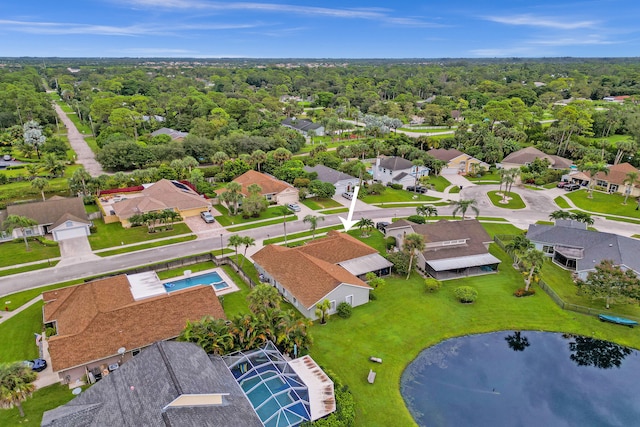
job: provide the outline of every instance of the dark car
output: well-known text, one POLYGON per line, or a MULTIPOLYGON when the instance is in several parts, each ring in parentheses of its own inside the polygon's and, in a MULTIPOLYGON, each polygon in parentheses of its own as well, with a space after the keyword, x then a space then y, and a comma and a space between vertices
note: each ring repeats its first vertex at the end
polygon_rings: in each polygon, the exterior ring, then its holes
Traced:
POLYGON ((381 231, 384 232, 385 232, 387 226, 391 224, 390 222, 386 222, 382 221, 376 223, 376 228, 381 231))
POLYGON ((425 193, 429 190, 425 187, 421 186, 408 186, 406 189, 407 191, 419 193, 425 193))
POLYGON ((216 221, 215 220, 213 216, 210 212, 206 211, 204 211, 200 213, 200 215, 204 222, 208 223, 212 223, 216 221))
POLYGON ((564 190, 568 191, 572 191, 580 189, 580 185, 578 184, 568 184, 564 186, 563 185, 564 190))
POLYGON ((24 365, 30 368, 34 371, 39 372, 43 371, 47 366, 47 361, 43 359, 39 358, 37 359, 24 361, 24 365))

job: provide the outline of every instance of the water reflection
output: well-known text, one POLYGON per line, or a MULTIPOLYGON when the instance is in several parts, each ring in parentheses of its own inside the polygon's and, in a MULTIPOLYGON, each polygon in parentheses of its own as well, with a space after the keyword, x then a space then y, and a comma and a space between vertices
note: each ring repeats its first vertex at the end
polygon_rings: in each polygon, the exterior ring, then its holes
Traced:
POLYGON ((573 340, 569 344, 569 348, 572 353, 569 358, 579 366, 591 366, 603 369, 609 369, 615 367, 619 368, 626 357, 632 353, 631 349, 609 342, 582 336, 577 336, 565 335, 565 338, 573 340))
POLYGON ((530 344, 528 338, 522 335, 520 331, 514 331, 513 334, 505 336, 505 341, 507 341, 509 348, 515 351, 524 351, 530 344))

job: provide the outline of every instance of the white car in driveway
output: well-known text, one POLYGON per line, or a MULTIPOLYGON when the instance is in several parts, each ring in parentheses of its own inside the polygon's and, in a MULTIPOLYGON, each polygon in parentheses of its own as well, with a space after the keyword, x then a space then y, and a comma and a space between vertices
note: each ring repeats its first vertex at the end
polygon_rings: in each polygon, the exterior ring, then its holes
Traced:
POLYGON ((289 203, 291 204, 287 204, 287 207, 294 212, 300 212, 301 210, 300 206, 299 205, 294 203, 289 203))
POLYGON ((211 223, 215 222, 215 220, 213 216, 210 212, 206 211, 204 211, 199 214, 205 223, 211 223))

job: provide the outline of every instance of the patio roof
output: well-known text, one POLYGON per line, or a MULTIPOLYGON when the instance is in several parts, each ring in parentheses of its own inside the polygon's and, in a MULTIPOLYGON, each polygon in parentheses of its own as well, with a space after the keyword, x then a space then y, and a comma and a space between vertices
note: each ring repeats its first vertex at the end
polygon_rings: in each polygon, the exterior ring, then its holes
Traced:
POLYGON ((582 248, 571 247, 559 245, 554 246, 554 250, 567 258, 576 259, 580 259, 584 258, 584 249, 582 248))
POLYGON ((135 301, 147 298, 166 294, 166 290, 163 284, 162 284, 155 271, 127 275, 127 278, 130 284, 131 293, 135 301))
POLYGON ((355 276, 358 276, 365 273, 379 270, 393 266, 393 264, 379 254, 375 253, 373 254, 367 255, 337 263, 342 267, 355 276))
POLYGON ((494 256, 488 253, 484 254, 474 255, 452 258, 448 258, 437 260, 428 260, 427 263, 436 271, 443 271, 487 265, 500 263, 500 260, 494 256))
POLYGON ((304 356, 288 362, 290 366, 305 384, 308 388, 310 408, 311 421, 314 421, 336 411, 336 404, 334 396, 334 383, 329 378, 309 355, 304 356))

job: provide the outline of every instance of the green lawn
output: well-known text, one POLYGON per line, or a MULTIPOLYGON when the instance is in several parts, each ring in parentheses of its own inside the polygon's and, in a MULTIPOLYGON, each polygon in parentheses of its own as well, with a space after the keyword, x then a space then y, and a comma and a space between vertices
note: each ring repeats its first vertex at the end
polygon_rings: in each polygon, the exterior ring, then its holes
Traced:
POLYGON ((183 223, 175 223, 172 230, 162 231, 158 231, 154 233, 149 233, 147 226, 141 226, 128 228, 124 228, 119 222, 106 224, 101 220, 94 220, 93 222, 96 229, 88 238, 92 249, 94 250, 110 248, 120 246, 123 244, 130 244, 173 236, 192 233, 188 226, 183 223))
POLYGON ((100 150, 95 137, 87 136, 84 137, 85 141, 90 148, 94 154, 98 154, 100 150))
POLYGON ((522 234, 524 230, 518 228, 511 224, 491 223, 483 222, 482 224, 486 231, 492 238, 496 235, 511 235, 522 234))
MULTIPOLYGON (((4 343, 0 348, 0 362, 7 363, 29 359, 38 358, 38 348, 35 343, 35 337, 34 333, 41 333, 43 329, 42 318, 42 302, 38 302, 0 324, 0 342, 4 343)), ((6 301, 3 297, 2 304, 6 301)))
POLYGON ((624 196, 616 193, 612 194, 594 191, 593 198, 588 198, 588 191, 575 191, 573 192, 568 192, 566 196, 580 209, 587 211, 613 215, 617 215, 640 219, 640 211, 636 211, 637 204, 634 198, 629 198, 626 205, 623 204, 624 200, 624 196))
POLYGON ((466 179, 477 184, 499 184, 501 179, 500 175, 495 172, 491 172, 493 173, 487 173, 480 177, 473 177, 465 176, 466 179))
MULTIPOLYGON (((41 195, 40 191, 32 187, 29 180, 14 182, 0 185, 0 202, 7 203, 17 201, 32 200, 41 201, 41 195)), ((67 197, 69 196, 68 183, 67 179, 70 178, 74 171, 80 167, 80 165, 71 165, 66 168, 63 177, 58 178, 48 179, 48 185, 45 189, 45 196, 50 197, 56 195, 67 197)), ((17 169, 19 173, 14 170, 7 171, 16 176, 27 176, 27 172, 25 168, 17 169)))
POLYGON ((234 282, 240 290, 226 295, 222 296, 222 303, 226 316, 230 319, 237 315, 243 315, 249 312, 248 304, 246 298, 250 291, 249 287, 230 266, 223 266, 224 271, 234 282))
POLYGON ((0 425, 5 426, 15 426, 38 427, 41 425, 42 415, 46 411, 67 403, 75 397, 67 385, 59 384, 55 384, 35 391, 31 398, 22 404, 25 414, 25 418, 21 418, 17 408, 9 409, 0 409, 0 425))
POLYGON ((431 185, 435 191, 443 192, 447 187, 451 185, 451 182, 441 175, 437 176, 433 175, 429 175, 428 179, 424 178, 420 181, 426 186, 431 185))
POLYGON ((567 201, 562 197, 564 196, 559 196, 555 198, 554 201, 559 208, 564 209, 570 209, 571 207, 567 201))
POLYGON ((320 210, 324 209, 342 207, 340 203, 332 199, 316 198, 309 198, 301 201, 301 203, 313 210, 320 210))
POLYGON ((25 266, 0 270, 0 277, 8 276, 25 272, 43 269, 53 267, 58 264, 59 260, 53 261, 49 260, 41 263, 25 266))
POLYGON ((133 246, 129 246, 112 250, 96 253, 96 255, 103 257, 143 250, 158 247, 180 243, 188 241, 194 240, 198 237, 195 235, 189 235, 160 241, 152 242, 133 246))
POLYGON ((512 198, 506 203, 502 203, 503 196, 498 194, 500 192, 496 190, 488 192, 487 194, 494 206, 507 209, 522 209, 526 207, 525 203, 522 199, 517 193, 511 192, 507 194, 507 198, 512 198))
MULTIPOLYGON (((316 237, 322 233, 326 233, 331 230, 339 230, 344 228, 343 225, 334 225, 336 226, 322 227, 318 227, 315 232, 316 237)), ((287 235, 287 241, 311 236, 314 234, 310 231, 306 231, 304 232, 300 232, 287 235)), ((284 242, 284 236, 274 237, 275 238, 265 239, 263 242, 264 245, 277 243, 284 242)))
MULTIPOLYGON (((280 218, 281 223, 283 215, 279 212, 280 206, 271 206, 257 217, 244 218, 241 214, 234 216, 230 215, 226 207, 221 204, 215 206, 215 209, 223 215, 214 215, 216 220, 224 227, 249 223, 264 220, 276 218, 280 218)), ((295 216, 294 212, 291 212, 287 215, 291 216, 291 215, 295 216)))
POLYGON ((329 209, 319 212, 326 215, 333 214, 348 212, 349 210, 349 208, 343 207, 344 208, 329 209))
POLYGON ((0 243, 0 267, 4 267, 19 264, 44 260, 60 257, 60 250, 58 245, 52 246, 46 246, 40 243, 39 241, 30 239, 29 242, 30 251, 27 251, 23 239, 0 243))
POLYGON ((423 279, 414 273, 409 281, 396 277, 388 279, 386 286, 376 290, 377 300, 354 309, 353 316, 346 320, 333 316, 326 325, 313 325, 312 330, 314 343, 311 354, 319 364, 335 372, 352 391, 356 403, 357 425, 368 426, 415 425, 400 394, 400 378, 405 368, 423 349, 446 339, 459 336, 503 330, 543 330, 576 333, 614 341, 636 348, 640 347, 640 337, 634 330, 600 323, 596 318, 562 310, 540 289, 532 298, 514 298, 512 293, 523 284, 522 276, 512 268, 510 259, 498 248, 492 248, 491 252, 502 260, 499 273, 444 282, 442 290, 434 294, 424 293, 423 279), (479 299, 472 305, 462 305, 453 297, 453 290, 459 285, 471 285, 479 291, 479 299), (373 386, 366 381, 370 367, 378 373, 373 386), (371 356, 381 357, 384 362, 381 366, 367 361, 371 356))
MULTIPOLYGON (((280 224, 284 222, 281 218, 280 219, 276 219, 268 221, 256 222, 234 227, 227 227, 227 230, 231 232, 236 232, 265 226, 270 225, 280 224)), ((286 222, 289 222, 298 220, 298 217, 294 215, 294 216, 286 216, 286 222)))
POLYGON ((368 235, 362 236, 361 230, 354 228, 347 233, 356 238, 377 250, 381 253, 386 253, 385 238, 383 233, 376 229, 372 230, 368 235))
POLYGON ((381 203, 390 202, 433 201, 439 200, 438 198, 425 195, 404 190, 397 190, 390 188, 386 188, 382 195, 367 195, 362 197, 362 201, 366 203, 381 203))

